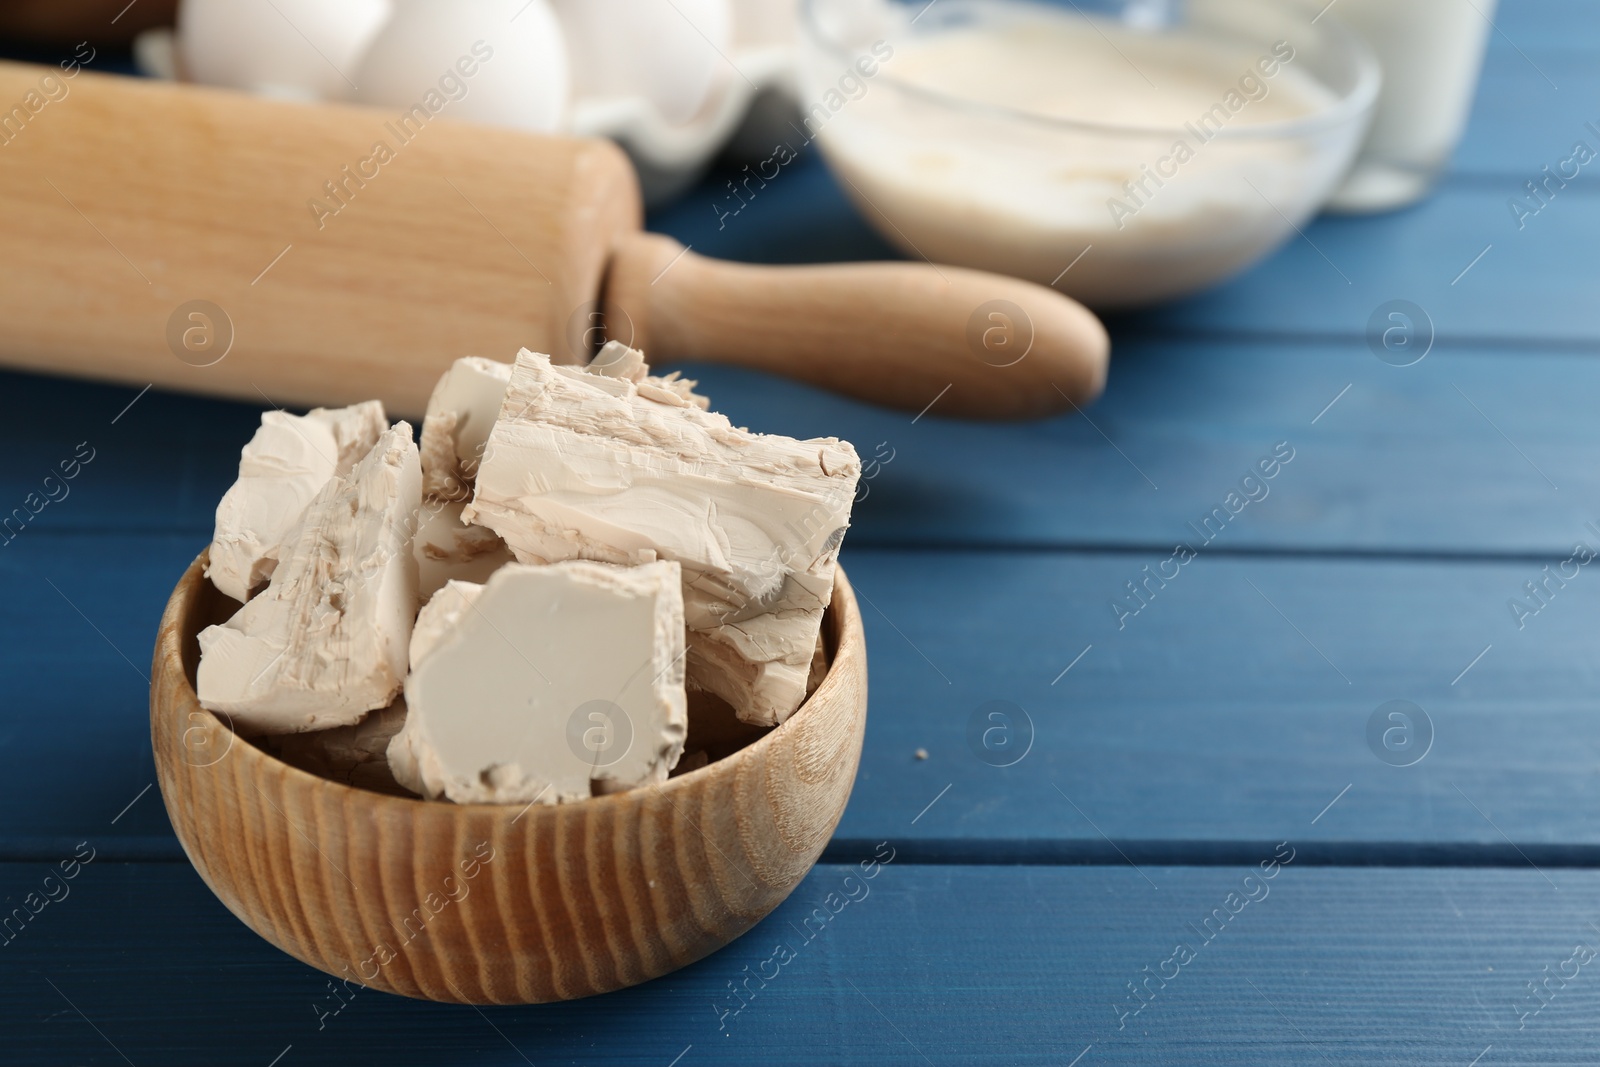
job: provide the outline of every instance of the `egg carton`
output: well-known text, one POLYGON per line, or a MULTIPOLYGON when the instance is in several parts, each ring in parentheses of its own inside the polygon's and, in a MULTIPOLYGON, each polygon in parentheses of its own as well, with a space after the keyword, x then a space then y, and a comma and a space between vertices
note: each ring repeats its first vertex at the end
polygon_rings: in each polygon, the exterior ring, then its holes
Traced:
MULTIPOLYGON (((572 135, 610 138, 628 153, 638 173, 647 206, 655 206, 670 201, 693 185, 724 150, 737 159, 765 158, 776 141, 787 138, 800 114, 794 47, 784 44, 737 46, 729 53, 727 68, 705 105, 686 123, 669 123, 645 97, 575 98, 569 103, 563 129, 572 135)), ((175 33, 169 27, 147 30, 135 39, 133 51, 137 68, 148 77, 173 81, 180 80, 175 33)))

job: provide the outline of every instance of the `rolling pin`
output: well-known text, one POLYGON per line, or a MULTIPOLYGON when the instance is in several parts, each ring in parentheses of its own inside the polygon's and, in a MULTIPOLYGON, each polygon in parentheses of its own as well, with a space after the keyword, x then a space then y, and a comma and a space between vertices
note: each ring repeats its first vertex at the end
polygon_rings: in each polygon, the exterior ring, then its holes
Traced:
POLYGON ((276 102, 224 91, 0 62, 0 123, 0 365, 286 405, 341 405, 379 397, 395 416, 419 416, 440 373, 461 355, 510 360, 521 346, 581 364, 608 338, 629 343, 658 365, 693 359, 759 369, 881 404, 951 416, 1018 419, 1047 415, 1094 398, 1104 383, 1109 341, 1094 315, 1053 289, 995 275, 922 262, 764 268, 711 261, 643 229, 641 200, 632 167, 614 144, 443 121, 443 112, 276 102))

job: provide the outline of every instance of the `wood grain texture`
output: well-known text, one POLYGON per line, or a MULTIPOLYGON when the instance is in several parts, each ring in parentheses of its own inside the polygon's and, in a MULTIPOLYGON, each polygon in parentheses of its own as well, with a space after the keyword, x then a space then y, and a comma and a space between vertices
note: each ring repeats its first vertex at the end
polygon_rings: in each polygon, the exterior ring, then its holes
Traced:
MULTIPOLYGON (((1600 198, 1572 188, 1520 228, 1507 202, 1538 170, 1526 177, 1489 190, 1448 184, 1419 206, 1393 214, 1367 217, 1322 217, 1271 259, 1237 279, 1199 296, 1178 301, 1141 317, 1138 328, 1164 335, 1317 334, 1364 342, 1373 312, 1388 301, 1407 300, 1426 310, 1442 351, 1457 342, 1591 351, 1600 339, 1600 313, 1588 296, 1596 260, 1590 252, 1600 234, 1600 198)), ((1587 133, 1580 125, 1550 147, 1552 166, 1570 153, 1571 141, 1587 133)), ((1600 149, 1600 139, 1590 133, 1591 148, 1600 149)))
POLYGON ((776 268, 722 263, 689 253, 677 242, 661 235, 637 234, 621 240, 605 297, 608 324, 623 323, 654 360, 700 359, 766 370, 837 392, 916 413, 939 401, 945 416, 996 419, 1035 419, 1093 401, 1104 387, 1110 341, 1098 319, 1081 305, 1046 287, 983 272, 928 264, 869 264, 776 268))
MULTIPOLYGON (((567 325, 596 297, 614 236, 641 224, 636 181, 623 153, 606 141, 549 138, 428 118, 398 131, 402 109, 285 104, 230 92, 85 73, 70 81, 68 95, 38 112, 4 148, 10 165, 0 169, 0 196, 13 207, 0 229, 0 313, 9 324, 0 358, 10 365, 286 404, 345 404, 379 396, 399 415, 420 415, 439 374, 457 357, 474 354, 506 359, 524 344, 572 362, 567 325), (211 348, 181 360, 169 346, 169 321, 181 304, 209 300, 231 321, 235 341, 225 356, 211 348), (391 161, 369 165, 379 141, 392 151, 391 161), (313 199, 337 214, 313 212, 313 199)), ((22 99, 46 68, 0 63, 0 100, 22 99)))
MULTIPOLYGON (((853 512, 848 545, 1163 550, 1234 489, 1249 466, 1281 440, 1298 449, 1296 457, 1271 484, 1271 496, 1233 521, 1217 548, 1302 553, 1565 557, 1587 522, 1600 520, 1600 430, 1589 399, 1600 391, 1600 362, 1573 354, 1495 349, 1437 351, 1412 368, 1390 368, 1358 343, 1192 341, 1182 344, 1150 338, 1120 342, 1109 394, 1082 415, 1028 424, 966 423, 940 417, 954 389, 919 420, 755 372, 700 363, 682 367, 737 425, 804 438, 833 435, 854 442, 873 476, 853 512)), ((107 425, 140 391, 10 374, 0 384, 0 520, 40 488, 42 479, 83 440, 99 451, 63 501, 50 504, 28 523, 27 536, 58 530, 124 535, 131 531, 210 534, 216 502, 236 477, 239 442, 249 439, 260 413, 252 408, 151 391, 114 425, 107 425)))
MULTIPOLYGON (((842 556, 858 594, 872 654, 873 706, 857 782, 835 838, 917 842, 923 857, 1054 862, 1116 857, 1096 827, 1129 853, 1195 863, 1222 851, 1211 844, 1266 840, 1284 810, 1319 810, 1348 784, 1352 788, 1302 839, 1335 860, 1363 850, 1404 860, 1519 847, 1540 861, 1569 863, 1600 848, 1600 777, 1593 772, 1600 741, 1592 635, 1600 631, 1600 587, 1587 570, 1520 632, 1505 603, 1541 566, 1530 562, 1202 557, 1121 632, 1104 601, 1149 558, 1132 553, 925 552, 850 547, 842 556), (1381 702, 1412 699, 1430 715, 1437 734, 1431 754, 1412 768, 1388 767, 1366 746, 1365 723, 1381 702), (1015 767, 995 768, 976 757, 968 733, 974 712, 992 699, 1018 703, 1033 719, 1033 748, 1015 767), (1297 626, 1353 680, 1349 685, 1293 627, 1297 626), (1290 618, 1278 615, 1247 578, 1290 618)), ((1 694, 31 715, 12 715, 0 737, 0 807, 29 812, 0 832, 0 856, 38 855, 103 826, 155 779, 147 746, 145 657, 174 575, 188 564, 196 537, 127 537, 109 554, 103 537, 53 535, 0 549, 1 694)), ((125 858, 179 854, 153 791, 100 835, 108 854, 125 858)))
POLYGON ((1589 399, 1600 390, 1600 362, 1572 354, 1445 348, 1407 369, 1382 364, 1359 342, 1144 340, 1118 340, 1107 396, 1082 414, 1026 425, 962 423, 940 418, 943 399, 913 426, 888 413, 735 369, 697 365, 685 368, 736 423, 805 438, 825 431, 852 441, 877 472, 853 512, 849 544, 882 547, 1136 549, 1165 557, 1177 541, 1196 537, 1191 527, 1234 491, 1254 464, 1284 441, 1296 454, 1266 486, 1271 495, 1243 511, 1213 546, 1229 552, 1566 557, 1588 521, 1600 520, 1600 433, 1589 399))
POLYGON ((163 618, 152 666, 151 733, 161 791, 178 837, 204 880, 233 913, 277 947, 333 975, 413 998, 480 1004, 534 1003, 590 996, 658 977, 713 952, 749 929, 793 891, 822 852, 851 792, 866 722, 866 661, 860 620, 848 581, 840 573, 826 627, 834 662, 815 694, 790 720, 734 755, 664 784, 571 805, 530 807, 428 803, 361 791, 290 768, 236 737, 194 698, 191 682, 199 653, 195 637, 223 600, 202 577, 203 555, 180 580, 163 618))
MULTIPOLYGON (((1302 867, 1298 856, 1206 946, 1120 1031, 1115 1008, 1129 1006, 1127 983, 1143 981, 1201 923, 1284 836, 1298 846, 1292 823, 1263 851, 1222 869, 1143 866, 1150 883, 1125 864, 1068 868, 912 866, 897 857, 868 881, 855 862, 819 865, 786 902, 736 944, 667 978, 606 996, 566 1004, 484 1008, 415 1003, 344 985, 275 951, 227 914, 185 864, 119 865, 97 859, 72 882, 70 898, 48 906, 2 953, 0 1008, 8 1067, 125 1064, 106 1038, 138 1065, 268 1064, 292 1045, 277 1067, 366 1064, 394 1067, 647 1067, 733 1065, 861 1067, 1064 1067, 1093 1043, 1078 1065, 1465 1067, 1492 1045, 1477 1067, 1591 1065, 1600 990, 1590 963, 1521 1028, 1515 1009, 1528 1004, 1527 984, 1557 970, 1576 944, 1598 945, 1592 921, 1600 873, 1548 870, 1558 892, 1533 869, 1464 870, 1302 867), (848 890, 858 898, 804 936, 806 918, 848 890), (728 985, 748 982, 745 1008, 723 1020, 718 1012, 739 1005, 728 985), (780 943, 796 951, 779 969, 768 963, 780 943)), ((19 896, 38 887, 44 865, 0 864, 0 894, 19 896)))
MULTIPOLYGON (((1478 634, 1480 624, 1509 627, 1504 598, 1567 552, 1600 495, 1592 397, 1595 192, 1578 181, 1509 245, 1499 242, 1506 197, 1591 119, 1600 7, 1589 0, 1502 0, 1479 107, 1443 196, 1332 250, 1364 299, 1315 291, 1327 263, 1305 246, 1273 261, 1201 331, 1123 322, 1109 396, 1083 420, 999 428, 897 418, 765 376, 706 367, 710 394, 738 421, 777 432, 828 433, 900 449, 858 508, 846 552, 872 641, 875 700, 858 781, 828 854, 785 902, 730 947, 657 981, 580 1002, 477 1010, 355 991, 278 951, 233 918, 178 853, 151 783, 143 657, 173 576, 188 563, 257 411, 152 392, 108 429, 138 390, 0 379, 0 505, 13 504, 87 435, 103 454, 0 558, 0 807, 10 812, 0 862, 0 899, 13 909, 86 837, 102 855, 0 952, 0 1020, 6 1064, 500 1065, 897 1064, 1251 1064, 1590 1064, 1600 992, 1591 964, 1523 1028, 1513 1009, 1593 931, 1600 838, 1594 641, 1600 610, 1588 571, 1523 631, 1478 634), (1240 517, 1229 557, 1203 558, 1141 618, 1049 685, 1102 623, 1101 587, 1120 584, 1155 545, 1286 428, 1302 453, 1262 508, 1240 517), (1304 856, 1121 1032, 1112 1006, 1234 887, 1259 846, 1287 838, 1304 856), (1451 343, 1404 371, 1377 364, 1361 339, 1368 285, 1389 297, 1444 292, 1451 343), (724 1028, 717 1010, 844 881, 885 837, 899 857, 724 1028), (1412 769, 1380 765, 1361 732, 1377 694, 1416 698, 1436 717, 1436 749, 1412 769), (1036 748, 1015 768, 986 767, 966 749, 967 718, 982 699, 1015 699, 1037 716, 1036 748), (1356 681, 1348 687, 1241 578, 1248 575, 1356 681), (1452 387, 1454 382, 1562 487, 1554 491, 1452 387), (1452 303, 1509 249, 1514 271, 1452 303), (1452 290, 1452 277, 1491 240, 1497 247, 1452 290), (117 865, 108 857, 160 854, 179 862, 117 865), (1162 487, 1154 491, 1115 451, 1120 447, 1162 487), (1450 682, 1491 639, 1495 647, 1453 687, 1450 682), (1348 382, 1354 386, 1314 427, 1309 422, 1348 382), (1162 867, 1161 854, 1223 869, 1162 867)), ((657 219, 699 252, 775 263, 888 256, 819 166, 799 161, 719 231, 724 172, 657 219)))
MULTIPOLYGON (((1508 196, 1523 191, 1523 182, 1542 175, 1542 166, 1563 160, 1575 139, 1594 140, 1584 124, 1599 118, 1592 105, 1600 78, 1587 43, 1600 33, 1595 7, 1568 4, 1558 17, 1530 22, 1525 16, 1529 8, 1544 5, 1506 4, 1495 20, 1507 36, 1493 35, 1486 57, 1471 118, 1444 180, 1477 186, 1496 185, 1508 196), (1553 28, 1559 24, 1573 28, 1552 38, 1553 28)), ((1593 195, 1593 186, 1581 181, 1566 191, 1593 195)))
MULTIPOLYGON (((651 358, 682 358, 703 344, 714 357, 793 373, 914 411, 927 404, 934 381, 965 386, 949 410, 982 417, 1034 418, 1091 399, 1103 385, 1108 341, 1097 319, 1057 292, 994 276, 900 264, 773 273, 685 261, 661 290, 652 289, 679 252, 648 241, 617 245, 641 224, 638 182, 614 144, 440 121, 425 110, 292 105, 207 89, 85 74, 61 83, 60 99, 0 134, 15 165, 0 169, 0 196, 15 208, 0 225, 0 314, 9 324, 0 359, 8 365, 289 404, 344 404, 377 397, 397 415, 418 416, 441 370, 464 354, 508 359, 525 346, 563 362, 585 362, 606 331, 651 346, 651 358), (992 299, 1021 308, 1002 343, 975 349, 968 320, 992 299), (617 322, 627 308, 657 328, 631 339, 617 322), (615 249, 618 275, 608 283, 609 321, 596 302, 615 249), (1013 348, 1032 347, 1032 362, 1014 370, 1013 348)), ((0 63, 0 100, 25 97, 50 69, 0 63)))

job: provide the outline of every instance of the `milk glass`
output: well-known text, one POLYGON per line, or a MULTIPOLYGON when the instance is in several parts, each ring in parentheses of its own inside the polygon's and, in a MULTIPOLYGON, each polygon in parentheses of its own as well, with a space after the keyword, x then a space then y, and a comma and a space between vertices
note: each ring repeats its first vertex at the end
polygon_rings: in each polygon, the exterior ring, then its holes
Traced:
POLYGON ((1356 163, 1329 205, 1331 209, 1349 212, 1376 212, 1404 206, 1425 197, 1447 164, 1467 121, 1496 4, 1494 0, 1337 0, 1328 12, 1362 36, 1376 52, 1382 68, 1383 82, 1371 130, 1356 163))

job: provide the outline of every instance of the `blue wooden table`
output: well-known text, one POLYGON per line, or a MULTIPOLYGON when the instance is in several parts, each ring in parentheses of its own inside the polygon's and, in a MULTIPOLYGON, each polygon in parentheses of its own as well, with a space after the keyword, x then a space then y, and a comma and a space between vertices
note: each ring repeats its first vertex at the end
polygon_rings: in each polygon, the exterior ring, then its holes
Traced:
MULTIPOLYGON (((1470 131, 1438 195, 1415 209, 1379 218, 1322 220, 1261 268, 1215 292, 1114 323, 1116 352, 1107 396, 1084 415, 1015 427, 908 418, 753 374, 694 367, 720 408, 756 430, 841 436, 890 459, 873 479, 843 553, 865 612, 873 674, 870 719, 857 789, 825 860, 777 913, 724 952, 646 986, 574 1004, 484 1010, 416 1003, 373 992, 336 1000, 324 976, 277 952, 225 912, 182 857, 153 786, 145 706, 149 650, 166 593, 201 544, 259 412, 248 406, 19 375, 0 375, 0 511, 21 502, 61 460, 92 455, 61 498, 0 549, 0 908, 39 907, 0 933, 0 1061, 9 1064, 748 1064, 1566 1064, 1600 1059, 1600 567, 1586 564, 1600 549, 1600 196, 1585 173, 1519 229, 1507 201, 1600 125, 1600 5, 1590 0, 1504 0, 1470 131), (1424 360, 1399 368, 1373 354, 1368 320, 1393 299, 1423 308, 1435 339, 1424 360), (1165 582, 1145 583, 1262 459, 1277 456, 1276 476, 1165 582), (809 939, 796 921, 842 887, 851 864, 878 851, 894 859, 809 939), (999 706, 1012 726, 999 749, 974 742, 974 723, 999 706)), ((766 262, 887 256, 815 160, 794 166, 719 230, 715 178, 652 221, 705 253, 766 262)))

